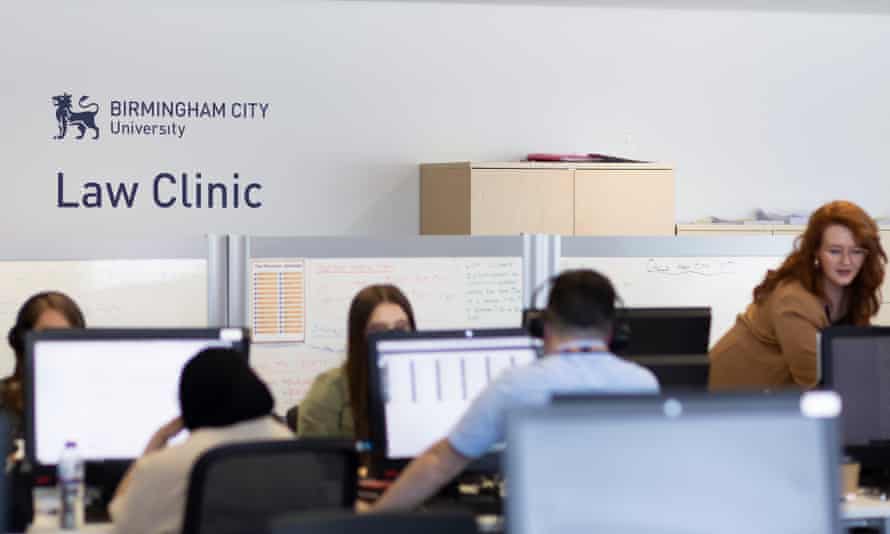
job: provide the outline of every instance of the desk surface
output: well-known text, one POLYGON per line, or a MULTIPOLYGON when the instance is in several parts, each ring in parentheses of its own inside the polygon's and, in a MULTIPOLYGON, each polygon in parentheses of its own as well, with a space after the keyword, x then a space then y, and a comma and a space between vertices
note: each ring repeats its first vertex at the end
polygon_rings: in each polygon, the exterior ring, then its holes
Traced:
MULTIPOLYGON (((100 523, 90 524, 77 531, 63 530, 59 529, 58 516, 42 515, 35 517, 35 521, 28 529, 27 534, 75 534, 79 533, 90 534, 109 534, 113 532, 113 527, 111 523, 100 523)), ((495 516, 487 515, 477 517, 477 521, 480 532, 503 532, 503 523, 502 518, 495 516)))
POLYGON ((860 495, 854 499, 846 502, 842 505, 842 513, 841 517, 844 519, 860 519, 883 518, 890 518, 890 501, 880 499, 876 497, 860 495))
POLYGON ((99 523, 89 524, 76 531, 68 530, 61 530, 59 527, 59 519, 57 515, 36 515, 34 521, 27 531, 28 534, 73 534, 77 533, 94 534, 110 534, 113 530, 112 523, 99 523))
MULTIPOLYGON (((869 496, 859 496, 855 499, 842 504, 842 519, 849 520, 861 519, 890 518, 890 501, 883 501, 878 498, 869 496)), ((73 531, 63 531, 59 529, 58 515, 42 514, 35 515, 35 521, 28 530, 28 534, 73 534, 73 531)), ((87 534, 110 534, 113 529, 111 523, 98 523, 87 525, 78 531, 87 534)), ((498 520, 490 516, 483 516, 479 518, 480 526, 485 530, 493 530, 498 520)))
POLYGON ((27 534, 74 534, 78 532, 93 534, 110 534, 113 530, 113 523, 98 523, 88 524, 76 531, 68 530, 60 530, 59 525, 59 497, 57 489, 53 487, 36 487, 33 494, 35 515, 33 523, 28 527, 27 534))

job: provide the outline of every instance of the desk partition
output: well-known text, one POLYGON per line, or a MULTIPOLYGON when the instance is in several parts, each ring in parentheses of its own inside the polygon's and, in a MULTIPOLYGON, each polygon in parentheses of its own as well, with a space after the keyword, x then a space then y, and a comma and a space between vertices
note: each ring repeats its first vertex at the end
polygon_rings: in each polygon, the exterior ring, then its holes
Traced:
POLYGON ((584 267, 593 268, 611 279, 626 307, 710 307, 712 311, 711 344, 715 343, 733 324, 737 314, 742 313, 751 300, 754 287, 761 282, 768 270, 776 268, 792 250, 794 237, 789 236, 676 237, 562 237, 559 247, 559 270, 584 267))
MULTIPOLYGON (((83 310, 88 327, 205 327, 209 325, 223 326, 226 322, 227 290, 226 236, 196 236, 165 239, 97 239, 72 237, 65 240, 13 242, 6 243, 0 252, 0 325, 13 326, 19 306, 32 294, 48 290, 62 291, 72 297, 83 310)), ((15 358, 5 342, 0 349, 0 375, 10 374, 15 358)))

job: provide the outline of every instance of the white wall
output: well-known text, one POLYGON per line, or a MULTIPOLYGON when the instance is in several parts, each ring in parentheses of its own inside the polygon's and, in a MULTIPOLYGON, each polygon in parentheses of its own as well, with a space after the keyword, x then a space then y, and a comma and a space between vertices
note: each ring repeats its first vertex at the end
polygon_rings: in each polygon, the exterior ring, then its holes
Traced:
POLYGON ((677 177, 676 219, 683 221, 707 215, 744 216, 757 207, 809 209, 830 198, 844 197, 859 202, 875 216, 890 216, 890 160, 885 156, 890 134, 890 15, 870 14, 596 7, 585 5, 274 1, 189 4, 100 2, 15 4, 0 17, 0 95, 5 117, 0 133, 0 160, 4 167, 0 239, 14 239, 76 232, 101 235, 226 232, 278 234, 415 234, 419 228, 417 162, 428 161, 517 159, 531 151, 605 152, 674 163, 677 177), (266 101, 272 106, 266 121, 194 121, 183 138, 110 136, 108 101, 117 98, 266 101), (157 208, 149 203, 152 176, 163 170, 229 177, 233 171, 262 182, 264 207, 256 210, 157 208), (143 196, 133 209, 63 209, 56 207, 56 173, 63 169, 74 194, 82 177, 139 181, 143 196), (50 96, 65 91, 101 103, 102 138, 97 142, 50 139, 57 131, 50 96))

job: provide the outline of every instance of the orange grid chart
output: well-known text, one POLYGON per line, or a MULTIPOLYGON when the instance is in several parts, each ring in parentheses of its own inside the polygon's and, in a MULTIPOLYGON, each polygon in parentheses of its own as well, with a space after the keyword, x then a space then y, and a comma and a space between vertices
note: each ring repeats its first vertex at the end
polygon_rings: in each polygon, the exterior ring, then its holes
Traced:
POLYGON ((252 264, 251 294, 253 338, 254 342, 305 342, 305 266, 303 261, 257 261, 252 264))

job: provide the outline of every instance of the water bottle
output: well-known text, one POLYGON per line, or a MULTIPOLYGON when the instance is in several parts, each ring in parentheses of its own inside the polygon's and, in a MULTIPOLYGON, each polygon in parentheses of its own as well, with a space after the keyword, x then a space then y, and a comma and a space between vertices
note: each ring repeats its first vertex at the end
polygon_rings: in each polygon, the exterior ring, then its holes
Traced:
POLYGON ((67 441, 58 461, 57 476, 61 501, 60 526, 62 530, 74 530, 83 526, 84 520, 84 463, 75 442, 67 441))

